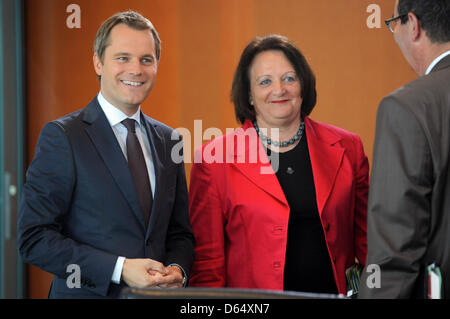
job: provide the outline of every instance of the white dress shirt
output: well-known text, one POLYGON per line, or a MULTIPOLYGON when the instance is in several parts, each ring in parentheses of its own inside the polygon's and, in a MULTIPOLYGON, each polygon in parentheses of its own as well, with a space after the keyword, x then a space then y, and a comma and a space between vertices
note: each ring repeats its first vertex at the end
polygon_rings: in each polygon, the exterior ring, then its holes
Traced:
MULTIPOLYGON (((128 116, 120 110, 112 105, 104 98, 100 92, 97 97, 98 101, 110 124, 119 144, 126 159, 127 159, 126 143, 126 139, 128 132, 126 127, 121 122, 127 118, 131 118, 137 121, 136 130, 136 134, 141 145, 147 167, 153 198, 155 193, 155 174, 153 162, 151 158, 150 144, 145 129, 142 125, 140 117, 140 106, 136 113, 131 116, 128 116)), ((119 256, 112 276, 112 283, 120 284, 122 270, 125 257, 119 256)))

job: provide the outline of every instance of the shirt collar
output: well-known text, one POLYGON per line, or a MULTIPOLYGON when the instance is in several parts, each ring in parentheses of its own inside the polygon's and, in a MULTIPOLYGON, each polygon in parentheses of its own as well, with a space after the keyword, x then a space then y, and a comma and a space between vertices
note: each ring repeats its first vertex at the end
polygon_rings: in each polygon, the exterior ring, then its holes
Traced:
POLYGON ((436 58, 429 66, 425 74, 429 74, 436 64, 440 61, 445 57, 448 55, 450 55, 450 50, 445 52, 436 58))
POLYGON ((111 126, 112 127, 113 127, 127 118, 130 118, 136 120, 140 125, 140 105, 139 107, 137 111, 137 112, 130 116, 127 115, 107 101, 103 96, 101 92, 100 91, 97 97, 99 103, 103 111, 111 126))

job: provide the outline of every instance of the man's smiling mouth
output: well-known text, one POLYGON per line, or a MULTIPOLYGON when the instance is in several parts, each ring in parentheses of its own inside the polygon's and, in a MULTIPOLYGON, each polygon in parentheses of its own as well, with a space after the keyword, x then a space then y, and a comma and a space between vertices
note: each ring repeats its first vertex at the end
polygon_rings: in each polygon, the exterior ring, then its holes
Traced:
POLYGON ((139 82, 131 81, 121 80, 122 83, 126 85, 137 87, 141 86, 145 83, 143 82, 139 82))

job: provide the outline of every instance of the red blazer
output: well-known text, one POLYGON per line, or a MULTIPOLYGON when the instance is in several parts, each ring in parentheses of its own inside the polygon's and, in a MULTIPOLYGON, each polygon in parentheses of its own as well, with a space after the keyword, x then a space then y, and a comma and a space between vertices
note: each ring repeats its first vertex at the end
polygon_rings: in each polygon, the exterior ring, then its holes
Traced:
MULTIPOLYGON (((283 290, 283 281, 288 224, 290 209, 281 187, 264 150, 250 121, 246 121, 242 128, 205 144, 196 153, 190 179, 190 218, 196 240, 196 254, 189 286, 232 287, 283 290), (248 154, 255 153, 251 145, 259 147, 259 155, 256 159, 248 154), (247 135, 248 143, 242 143, 247 135)), ((305 118, 305 130, 308 142, 316 192, 317 203, 334 274, 339 293, 346 294, 346 283, 345 270, 354 264, 355 257, 364 265, 366 258, 366 222, 369 174, 368 162, 360 138, 356 135, 335 127, 305 118)))

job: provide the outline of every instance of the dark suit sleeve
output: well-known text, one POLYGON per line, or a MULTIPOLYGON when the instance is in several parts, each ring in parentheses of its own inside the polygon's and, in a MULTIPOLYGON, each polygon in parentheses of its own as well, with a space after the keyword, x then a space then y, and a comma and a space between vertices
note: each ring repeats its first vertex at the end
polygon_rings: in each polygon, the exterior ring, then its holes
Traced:
MULTIPOLYGON (((183 161, 177 165, 177 174, 175 194, 175 200, 167 235, 166 244, 166 254, 165 265, 176 264, 181 266, 189 279, 194 256, 194 244, 195 240, 192 231, 189 220, 189 213, 188 194, 186 178, 185 174, 184 161, 183 161)), ((182 149, 180 155, 183 156, 182 149)))
POLYGON ((39 138, 34 158, 27 172, 26 179, 22 194, 19 212, 18 227, 18 247, 24 262, 30 263, 61 278, 66 278, 72 273, 67 271, 67 265, 75 264, 80 267, 82 287, 102 295, 106 295, 109 287, 112 273, 118 257, 75 241, 65 235, 65 218, 70 214, 72 193, 76 183, 74 162, 70 144, 61 126, 54 123, 49 123, 43 129, 39 138))
POLYGON ((378 112, 372 174, 370 186, 368 216, 368 250, 367 265, 374 264, 379 265, 381 272, 380 288, 367 288, 367 279, 372 273, 364 271, 361 285, 360 298, 410 298, 418 276, 424 254, 426 250, 429 226, 430 199, 432 187, 432 166, 431 155, 425 132, 417 117, 395 97, 388 97, 381 102, 378 112))

